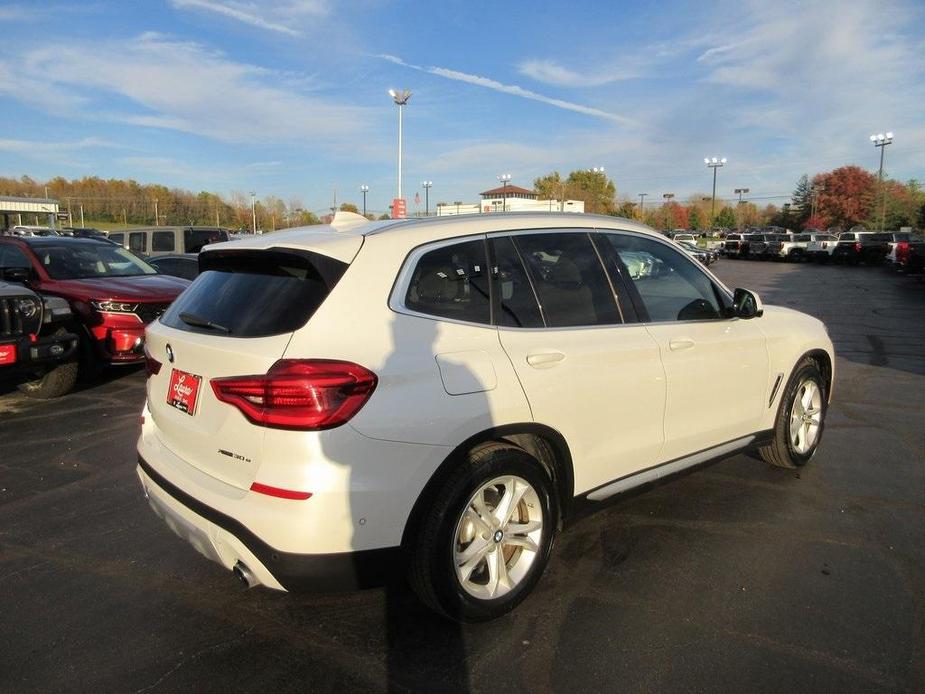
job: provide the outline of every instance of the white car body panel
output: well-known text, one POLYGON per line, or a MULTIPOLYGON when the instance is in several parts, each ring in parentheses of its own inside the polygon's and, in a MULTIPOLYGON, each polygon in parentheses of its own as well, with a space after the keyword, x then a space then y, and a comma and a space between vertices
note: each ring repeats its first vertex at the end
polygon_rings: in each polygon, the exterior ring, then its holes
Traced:
MULTIPOLYGON (((211 245, 203 252, 280 247, 314 251, 351 265, 306 325, 294 332, 262 338, 237 338, 176 330, 156 321, 148 327, 147 346, 164 364, 150 380, 138 453, 152 471, 205 506, 234 519, 273 548, 297 554, 339 554, 399 546, 411 511, 428 482, 458 445, 488 430, 509 425, 541 425, 563 436, 571 454, 575 494, 600 498, 702 461, 704 449, 723 451, 772 427, 783 387, 773 388, 779 377, 786 380, 803 354, 821 350, 834 362, 833 348, 822 323, 804 314, 768 306, 760 318, 547 329, 509 329, 436 318, 404 309, 401 290, 418 248, 451 239, 482 238, 494 232, 539 229, 607 229, 642 233, 670 245, 660 234, 629 220, 583 215, 501 215, 353 224, 340 227, 312 227, 211 245), (263 374, 278 359, 339 359, 364 366, 379 378, 371 398, 348 423, 326 431, 289 431, 252 425, 239 410, 216 399, 207 381, 219 376, 263 374), (193 417, 165 404, 172 367, 204 377, 193 417), (248 489, 252 483, 312 493, 306 501, 272 498, 248 489), (675 465, 641 477, 633 475, 666 463, 675 465), (171 365, 163 357, 169 341, 177 360, 171 365)), ((242 560, 264 586, 283 587, 236 536, 178 502, 142 469, 139 475, 158 512, 205 554, 229 568, 242 560)), ((714 275, 691 259, 724 292, 732 294, 714 275)))

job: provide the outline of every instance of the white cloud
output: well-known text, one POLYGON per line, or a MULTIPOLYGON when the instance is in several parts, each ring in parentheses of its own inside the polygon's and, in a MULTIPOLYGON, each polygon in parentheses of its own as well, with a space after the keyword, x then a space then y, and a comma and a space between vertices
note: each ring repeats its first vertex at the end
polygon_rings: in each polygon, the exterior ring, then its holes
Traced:
POLYGON ((502 83, 490 78, 458 71, 447 68, 434 66, 424 67, 407 63, 400 58, 389 54, 381 54, 377 57, 398 65, 445 78, 540 102, 562 109, 571 111, 625 125, 630 125, 634 124, 631 119, 595 108, 551 97, 528 90, 516 85, 510 85, 502 83))
MULTIPOLYGON (((96 107, 96 114, 130 124, 178 130, 228 142, 265 143, 336 144, 369 121, 370 110, 342 104, 297 89, 289 77, 263 68, 235 61, 195 43, 176 41, 151 33, 134 38, 89 44, 69 42, 29 50, 19 64, 6 67, 22 79, 43 82, 50 91, 80 92, 84 101, 76 110, 86 113, 95 107, 96 97, 119 97, 129 104, 116 112, 109 98, 96 107)), ((45 102, 44 106, 53 111, 53 104, 45 102)))
POLYGON ((170 0, 171 4, 178 9, 194 9, 214 13, 255 27, 296 37, 303 37, 303 32, 293 27, 290 23, 305 16, 323 17, 329 13, 328 3, 323 0, 298 0, 265 4, 253 2, 206 0, 170 0))
POLYGON ((21 154, 54 154, 92 148, 112 148, 118 146, 102 138, 92 137, 87 137, 74 141, 55 141, 8 139, 0 139, 0 151, 21 154))
POLYGON ((547 59, 543 60, 528 60, 521 63, 518 67, 520 73, 537 81, 556 86, 567 87, 595 87, 626 79, 635 76, 633 73, 615 68, 607 70, 591 70, 579 72, 565 67, 554 60, 547 59))

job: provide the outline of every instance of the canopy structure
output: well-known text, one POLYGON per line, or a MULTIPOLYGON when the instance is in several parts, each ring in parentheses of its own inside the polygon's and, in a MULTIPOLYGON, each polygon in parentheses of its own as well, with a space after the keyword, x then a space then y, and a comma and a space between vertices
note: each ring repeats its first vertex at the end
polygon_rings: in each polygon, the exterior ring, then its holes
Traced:
POLYGON ((54 227, 59 210, 59 204, 57 200, 48 198, 33 198, 0 196, 0 215, 3 219, 0 228, 8 229, 12 226, 27 224, 41 225, 54 227))

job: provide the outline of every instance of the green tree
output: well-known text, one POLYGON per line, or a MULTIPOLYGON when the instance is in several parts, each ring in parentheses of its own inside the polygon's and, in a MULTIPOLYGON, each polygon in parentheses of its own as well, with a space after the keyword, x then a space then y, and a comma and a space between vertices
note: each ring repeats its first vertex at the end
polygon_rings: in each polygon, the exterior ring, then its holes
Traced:
POLYGON ((697 207, 690 207, 688 215, 688 223, 691 230, 699 230, 703 229, 703 222, 701 218, 701 215, 697 207))
POLYGON ((716 217, 714 226, 717 226, 729 229, 734 228, 737 226, 735 213, 732 208, 725 206, 716 217))
POLYGON ((802 228, 812 213, 812 185, 807 174, 803 174, 798 181, 791 197, 791 222, 795 221, 798 228, 802 228))
POLYGON ((564 198, 564 184, 558 171, 555 171, 550 174, 535 179, 533 187, 535 192, 538 193, 540 199, 546 199, 559 200, 564 198))
POLYGON ((340 205, 339 209, 340 211, 356 213, 359 214, 359 208, 354 204, 345 202, 340 205))

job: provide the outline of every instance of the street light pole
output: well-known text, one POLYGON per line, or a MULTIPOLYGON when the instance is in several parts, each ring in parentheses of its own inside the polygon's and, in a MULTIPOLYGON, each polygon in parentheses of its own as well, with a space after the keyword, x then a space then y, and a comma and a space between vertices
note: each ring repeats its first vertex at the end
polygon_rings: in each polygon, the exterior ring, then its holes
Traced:
POLYGON ((398 92, 391 88, 388 93, 392 97, 394 102, 398 107, 398 184, 397 199, 402 199, 402 146, 403 136, 402 132, 403 128, 403 109, 413 94, 409 90, 405 90, 398 92))
POLYGON ((425 191, 425 216, 429 216, 429 191, 433 184, 433 181, 423 181, 421 184, 425 191))
POLYGON ((645 193, 639 193, 640 201, 640 220, 644 222, 644 198, 649 194, 645 193))
POLYGON ((155 226, 159 226, 159 220, 158 199, 156 198, 154 199, 155 221, 155 226))
MULTIPOLYGON (((673 213, 670 207, 668 207, 666 218, 667 226, 669 230, 673 227, 673 213)), ((671 201, 676 195, 673 193, 664 193, 662 197, 666 201, 665 205, 670 205, 671 201)))
POLYGON ((743 194, 747 194, 750 190, 749 188, 737 188, 733 190, 739 197, 737 210, 738 226, 740 230, 743 226, 741 222, 741 215, 739 214, 741 207, 743 203, 743 194))
POLYGON ((363 212, 364 218, 367 214, 367 194, 369 190, 369 186, 364 184, 360 186, 360 190, 363 196, 363 212))
POLYGON ((883 171, 885 147, 893 142, 893 132, 889 132, 869 136, 874 146, 880 148, 880 161, 878 178, 881 197, 881 232, 885 231, 885 214, 886 192, 883 185, 883 171))
POLYGON ((252 233, 256 235, 256 223, 255 192, 251 190, 250 194, 252 203, 252 233))
POLYGON ((507 174, 502 174, 497 176, 498 180, 502 183, 502 194, 503 202, 502 211, 506 211, 506 189, 512 177, 508 172, 507 174))
POLYGON ((713 187, 711 207, 711 216, 710 225, 712 229, 715 217, 716 182, 717 178, 717 169, 723 166, 728 160, 724 157, 718 160, 715 156, 711 158, 704 158, 704 161, 707 166, 713 170, 713 187))

